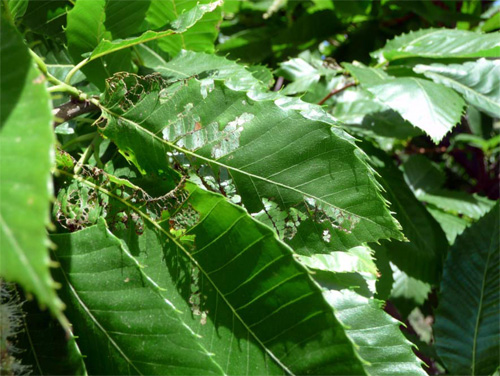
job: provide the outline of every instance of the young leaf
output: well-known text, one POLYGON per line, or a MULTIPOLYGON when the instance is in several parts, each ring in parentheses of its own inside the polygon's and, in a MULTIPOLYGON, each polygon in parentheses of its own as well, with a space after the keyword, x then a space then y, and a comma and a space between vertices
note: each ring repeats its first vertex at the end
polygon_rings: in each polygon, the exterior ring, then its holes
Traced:
POLYGON ((53 161, 54 136, 52 129, 52 117, 50 96, 46 89, 44 76, 35 68, 20 37, 7 21, 2 20, 1 26, 2 40, 1 44, 2 66, 1 85, 2 91, 2 121, 0 137, 0 194, 2 201, 0 208, 0 276, 6 280, 18 283, 29 293, 35 294, 41 305, 48 306, 52 312, 63 324, 67 324, 62 313, 63 304, 57 296, 49 269, 48 243, 46 230, 49 220, 49 206, 52 195, 52 187, 50 173, 53 161), (19 63, 12 60, 4 65, 4 57, 10 59, 15 56, 20 57, 19 63), (4 93, 15 93, 14 97, 3 97, 4 93), (3 55, 14 50, 13 56, 3 55), (7 114, 3 113, 5 107, 7 114))
POLYGON ((445 264, 443 278, 440 289, 441 297, 436 317, 435 334, 437 351, 451 374, 490 375, 498 368, 500 360, 499 354, 500 348, 500 327, 498 321, 500 300, 499 277, 500 264, 499 249, 499 205, 497 204, 488 214, 458 237, 450 252, 445 264))
MULTIPOLYGON (((121 150, 133 157, 138 167, 144 170, 152 163, 162 163, 166 167, 170 165, 169 158, 178 159, 177 163, 184 165, 203 179, 227 180, 225 184, 232 183, 249 213, 257 213, 265 208, 265 200, 274 201, 280 210, 293 217, 293 209, 306 216, 305 229, 299 222, 290 227, 289 241, 298 232, 295 245, 306 252, 312 235, 325 249, 348 249, 366 242, 391 237, 399 238, 398 228, 385 206, 369 168, 363 160, 360 152, 345 133, 331 126, 335 123, 317 107, 268 94, 248 94, 232 90, 217 80, 213 89, 202 87, 199 81, 192 79, 185 84, 178 84, 163 88, 158 78, 125 75, 113 81, 103 103, 108 121, 103 133, 115 142, 121 150), (330 243, 321 240, 324 230, 332 234, 330 243)), ((227 194, 218 184, 215 189, 227 194)))
POLYGON ((423 29, 415 32, 410 32, 407 34, 403 34, 391 40, 381 49, 372 53, 372 56, 377 57, 380 62, 385 61, 393 61, 398 59, 414 57, 439 59, 448 58, 500 57, 500 33, 483 34, 466 30, 436 29, 423 29))
POLYGON ((500 117, 500 60, 493 60, 480 59, 474 62, 469 62, 462 64, 457 64, 445 65, 441 64, 423 65, 417 65, 414 69, 415 73, 420 73, 431 79, 435 82, 451 88, 462 94, 465 99, 469 104, 474 106, 492 117, 500 117))

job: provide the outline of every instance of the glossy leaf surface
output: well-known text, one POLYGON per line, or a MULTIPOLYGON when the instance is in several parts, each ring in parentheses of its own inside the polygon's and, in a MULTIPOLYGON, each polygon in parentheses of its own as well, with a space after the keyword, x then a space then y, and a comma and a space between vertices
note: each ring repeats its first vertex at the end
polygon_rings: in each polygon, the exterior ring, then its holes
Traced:
POLYGON ((178 163, 187 163, 203 179, 222 179, 234 184, 238 194, 249 212, 254 213, 264 210, 267 200, 274 203, 288 218, 286 228, 275 227, 282 238, 292 239, 307 254, 311 242, 320 242, 314 247, 337 249, 351 248, 363 242, 388 237, 399 237, 397 226, 385 207, 369 169, 350 139, 342 130, 330 128, 336 123, 317 108, 304 103, 282 99, 275 95, 249 94, 232 90, 216 81, 213 89, 206 89, 193 79, 186 84, 178 84, 162 89, 160 81, 127 76, 107 93, 104 106, 110 110, 106 115, 109 124, 103 131, 143 169, 154 161, 169 166, 169 154, 181 158, 178 163), (127 87, 136 88, 146 85, 148 93, 142 97, 134 97, 134 92, 127 93, 127 87), (293 224, 294 213, 292 209, 299 210, 306 216, 304 224, 293 224), (331 233, 331 242, 325 242, 321 238, 324 231, 331 233), (290 154, 300 142, 299 152, 290 154), (310 226, 317 226, 311 234, 310 226), (132 104, 127 98, 136 100, 132 104))
POLYGON ((417 65, 414 69, 415 72, 423 74, 437 83, 451 88, 462 94, 465 100, 470 104, 493 117, 500 117, 500 60, 492 60, 480 59, 474 62, 469 62, 459 65, 460 64, 445 65, 441 64, 423 65, 417 65))
MULTIPOLYGON (((143 213, 143 233, 138 236, 134 231, 115 229, 121 240, 110 233, 103 222, 73 234, 59 235, 52 237, 59 246, 57 256, 62 265, 63 278, 66 282, 65 295, 72 304, 68 313, 75 323, 75 330, 86 333, 79 342, 83 353, 92 358, 90 372, 98 369, 117 374, 127 370, 134 373, 165 374, 279 374, 288 369, 293 372, 360 374, 361 370, 350 343, 321 294, 319 287, 313 283, 308 274, 294 259, 289 249, 275 237, 270 229, 251 218, 244 210, 226 202, 223 197, 202 190, 190 184, 187 210, 195 210, 197 219, 193 227, 186 226, 184 235, 180 237, 143 213), (98 343, 108 351, 96 351, 93 343, 98 343), (190 238, 195 241, 189 244, 182 240, 190 238), (143 346, 136 346, 138 338, 143 346)), ((141 211, 131 207, 137 214, 141 211)))
POLYGON ((403 335, 399 329, 400 322, 388 315, 381 307, 382 302, 361 296, 350 290, 337 291, 331 290, 325 293, 325 297, 336 310, 336 316, 346 327, 346 334, 354 344, 358 354, 365 361, 364 368, 367 375, 399 375, 404 376, 409 375, 422 376, 426 375, 418 359, 412 350, 412 344, 403 335))
POLYGON ((426 133, 437 143, 460 121, 465 103, 461 97, 451 89, 439 85, 427 80, 413 77, 392 77, 380 69, 365 67, 361 65, 344 64, 347 70, 360 82, 361 86, 372 94, 378 100, 398 113, 406 120, 426 133))
POLYGON ((440 289, 441 295, 440 305, 436 314, 435 334, 437 351, 451 373, 458 374, 485 375, 493 373, 499 364, 500 328, 498 321, 500 300, 499 275, 500 267, 499 246, 499 208, 498 203, 488 214, 458 237, 445 263, 443 279, 440 289))
POLYGON ((500 56, 500 42, 499 33, 482 34, 465 30, 433 29, 424 29, 400 35, 391 40, 381 49, 372 54, 382 60, 392 61, 403 58, 416 57, 421 57, 438 59, 443 58, 462 58, 485 57, 496 57, 500 56))

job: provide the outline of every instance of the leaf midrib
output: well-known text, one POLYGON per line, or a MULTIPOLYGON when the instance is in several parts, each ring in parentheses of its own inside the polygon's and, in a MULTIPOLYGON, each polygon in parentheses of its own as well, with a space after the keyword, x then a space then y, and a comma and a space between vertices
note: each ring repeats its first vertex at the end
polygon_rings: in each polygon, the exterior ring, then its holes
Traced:
POLYGON ((82 183, 86 184, 92 188, 98 190, 107 195, 119 201, 141 216, 144 219, 150 223, 175 244, 175 246, 182 250, 186 255, 199 269, 214 288, 218 296, 219 294, 233 314, 256 341, 283 370, 285 372, 290 375, 294 375, 277 357, 257 336, 249 327, 245 321, 243 320, 210 277, 208 273, 201 267, 197 261, 185 247, 179 242, 177 238, 172 235, 146 214, 134 206, 132 204, 102 187, 94 184, 76 175, 57 169, 56 171, 61 174, 68 176, 82 183))
POLYGON ((436 72, 431 71, 427 73, 430 75, 431 79, 433 75, 438 77, 444 81, 449 81, 461 87, 462 87, 465 92, 471 92, 475 95, 480 97, 494 107, 500 108, 500 104, 494 101, 480 92, 468 86, 461 83, 455 79, 449 77, 436 72))
POLYGON ((472 376, 476 375, 475 371, 476 363, 477 339, 478 334, 479 330, 480 321, 483 304, 484 292, 486 284, 486 277, 489 267, 490 258, 493 252, 493 242, 496 235, 497 235, 495 231, 493 231, 490 240, 490 246, 489 244, 488 254, 483 274, 481 290, 479 302, 478 312, 475 325, 473 342, 472 361, 471 367, 472 369, 472 376))
POLYGON ((172 143, 170 143, 159 137, 154 133, 143 127, 139 124, 129 119, 115 113, 103 106, 100 107, 114 117, 118 118, 127 122, 146 133, 159 142, 175 149, 183 153, 202 160, 212 164, 212 163, 232 171, 239 173, 243 175, 263 181, 269 184, 275 185, 295 192, 303 196, 309 197, 330 207, 337 209, 342 212, 352 216, 357 217, 376 226, 390 230, 392 234, 394 232, 391 228, 380 224, 367 217, 357 214, 336 206, 331 203, 308 193, 302 191, 293 187, 288 186, 282 183, 273 181, 268 179, 220 162, 214 159, 208 158, 196 153, 178 146, 172 143))

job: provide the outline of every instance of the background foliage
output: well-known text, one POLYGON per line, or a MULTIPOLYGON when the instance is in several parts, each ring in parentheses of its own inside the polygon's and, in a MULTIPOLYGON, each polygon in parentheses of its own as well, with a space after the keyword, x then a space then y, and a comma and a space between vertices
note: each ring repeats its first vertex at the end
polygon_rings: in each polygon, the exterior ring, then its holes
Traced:
POLYGON ((0 234, 1 332, 0 357, 2 374, 204 374, 424 375, 429 374, 486 375, 499 374, 499 231, 500 5, 489 1, 438 1, 146 0, 134 1, 102 0, 3 0, 1 22, 0 234))

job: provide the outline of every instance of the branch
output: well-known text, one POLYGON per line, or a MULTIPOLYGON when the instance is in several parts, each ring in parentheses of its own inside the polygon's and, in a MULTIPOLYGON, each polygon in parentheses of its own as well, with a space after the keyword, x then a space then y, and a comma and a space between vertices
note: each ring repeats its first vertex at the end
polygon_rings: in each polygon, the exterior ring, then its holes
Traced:
POLYGON ((273 91, 278 91, 282 88, 284 80, 284 78, 283 76, 279 76, 274 87, 273 91))
POLYGON ((94 103, 87 100, 79 100, 73 97, 69 102, 65 103, 60 106, 53 109, 53 114, 55 117, 54 126, 58 125, 74 118, 80 115, 91 112, 98 111, 99 107, 94 103))
POLYGON ((328 99, 337 94, 343 91, 348 88, 356 85, 356 83, 352 82, 338 89, 333 90, 320 101, 319 100, 318 105, 323 105, 328 99))

